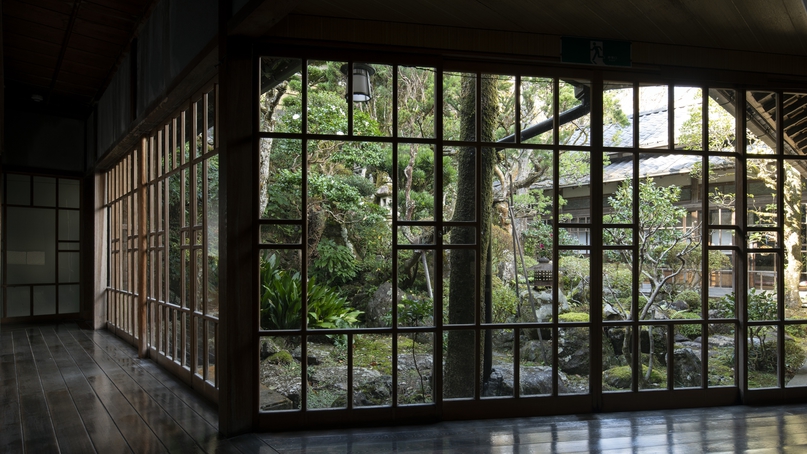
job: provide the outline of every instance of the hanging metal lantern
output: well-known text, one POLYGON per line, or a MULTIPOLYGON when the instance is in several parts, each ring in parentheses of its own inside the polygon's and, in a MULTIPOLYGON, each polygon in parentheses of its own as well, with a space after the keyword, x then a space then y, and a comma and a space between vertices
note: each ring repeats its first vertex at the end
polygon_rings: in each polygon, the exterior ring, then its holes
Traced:
MULTIPOLYGON (((354 63, 352 67, 352 77, 353 87, 352 100, 355 102, 368 102, 372 97, 370 78, 375 72, 374 68, 368 64, 360 63, 354 63)), ((348 74, 348 65, 343 65, 340 69, 341 72, 346 75, 348 74)))

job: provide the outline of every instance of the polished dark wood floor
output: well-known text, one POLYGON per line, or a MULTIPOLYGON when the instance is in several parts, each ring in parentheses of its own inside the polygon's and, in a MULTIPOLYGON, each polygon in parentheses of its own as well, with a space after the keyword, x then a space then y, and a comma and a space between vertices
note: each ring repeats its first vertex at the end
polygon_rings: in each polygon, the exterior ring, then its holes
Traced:
POLYGON ((292 453, 375 453, 394 452, 503 453, 524 452, 547 453, 591 452, 604 453, 807 452, 807 404, 767 407, 737 407, 491 420, 385 428, 252 434, 226 439, 217 432, 217 410, 150 361, 138 360, 134 349, 107 332, 82 330, 73 324, 38 326, 0 326, 0 453, 149 453, 153 452, 292 453))

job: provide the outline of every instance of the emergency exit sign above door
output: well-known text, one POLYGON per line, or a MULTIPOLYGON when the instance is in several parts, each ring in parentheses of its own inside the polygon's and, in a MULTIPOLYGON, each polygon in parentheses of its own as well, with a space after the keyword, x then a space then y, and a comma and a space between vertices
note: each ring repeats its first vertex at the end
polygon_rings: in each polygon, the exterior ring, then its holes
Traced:
POLYGON ((571 63, 604 66, 616 66, 631 67, 631 43, 626 41, 620 41, 604 40, 585 38, 561 37, 561 61, 565 63, 571 63))

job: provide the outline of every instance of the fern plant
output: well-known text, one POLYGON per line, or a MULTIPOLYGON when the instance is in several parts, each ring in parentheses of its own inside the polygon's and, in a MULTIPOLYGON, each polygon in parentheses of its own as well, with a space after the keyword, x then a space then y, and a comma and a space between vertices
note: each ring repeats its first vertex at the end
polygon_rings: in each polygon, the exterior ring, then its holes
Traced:
MULTIPOLYGON (((300 329, 302 319, 302 280, 299 273, 281 269, 278 265, 276 256, 273 255, 266 259, 262 259, 260 264, 261 294, 260 302, 261 328, 269 330, 300 329)), ((355 325, 362 312, 349 307, 346 299, 342 297, 332 288, 318 284, 313 278, 308 281, 307 290, 308 327, 316 329, 345 328, 355 325)))

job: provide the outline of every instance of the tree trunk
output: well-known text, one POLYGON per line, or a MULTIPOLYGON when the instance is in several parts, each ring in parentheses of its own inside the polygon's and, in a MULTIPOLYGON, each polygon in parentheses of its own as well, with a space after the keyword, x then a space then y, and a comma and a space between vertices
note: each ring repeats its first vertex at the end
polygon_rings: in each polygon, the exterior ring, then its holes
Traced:
MULTIPOLYGON (((450 252, 450 267, 448 309, 448 324, 472 324, 483 315, 481 300, 482 291, 481 266, 487 260, 487 243, 490 237, 492 205, 492 184, 494 176, 495 157, 493 148, 481 149, 480 187, 477 187, 476 163, 477 151, 473 146, 462 150, 457 156, 458 172, 457 200, 453 221, 477 221, 481 237, 477 255, 475 251, 466 249, 455 249, 450 252), (480 211, 477 215, 477 196, 479 201, 480 211)), ((444 393, 446 398, 474 397, 476 360, 475 351, 480 342, 472 330, 450 330, 447 336, 444 393)), ((462 141, 476 141, 476 81, 470 77, 462 81, 462 97, 460 115, 462 141)), ((479 138, 483 141, 492 142, 495 114, 495 85, 493 80, 481 79, 481 116, 479 138)), ((453 227, 451 234, 451 244, 476 244, 476 230, 472 228, 453 227)))
POLYGON ((801 201, 803 189, 801 175, 793 165, 785 163, 785 170, 786 174, 784 185, 784 216, 783 223, 784 237, 783 241, 785 257, 784 282, 785 292, 784 297, 786 308, 798 308, 802 305, 799 293, 799 283, 801 279, 802 261, 801 221, 803 216, 801 201))

